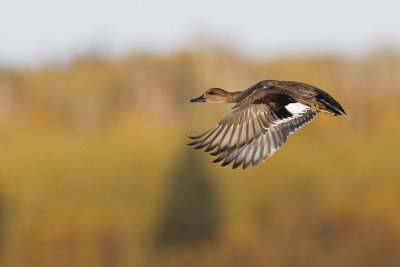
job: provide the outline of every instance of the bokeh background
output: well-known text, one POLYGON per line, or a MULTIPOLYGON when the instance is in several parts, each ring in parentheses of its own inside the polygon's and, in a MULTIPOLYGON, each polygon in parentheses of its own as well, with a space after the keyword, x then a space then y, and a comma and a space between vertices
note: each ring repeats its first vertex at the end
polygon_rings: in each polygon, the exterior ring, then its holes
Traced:
POLYGON ((374 3, 362 1, 250 1, 238 2, 205 0, 197 3, 185 1, 18 1, 4 0, 0 12, 0 266, 398 266, 400 262, 400 35, 399 5, 397 1, 381 1, 374 3), (245 89, 254 83, 266 79, 294 80, 312 84, 326 90, 340 102, 351 118, 320 116, 288 139, 287 143, 271 158, 255 167, 234 170, 211 163, 211 156, 187 146, 188 140, 185 134, 196 135, 211 127, 228 112, 231 106, 188 102, 212 86, 233 91, 245 89))

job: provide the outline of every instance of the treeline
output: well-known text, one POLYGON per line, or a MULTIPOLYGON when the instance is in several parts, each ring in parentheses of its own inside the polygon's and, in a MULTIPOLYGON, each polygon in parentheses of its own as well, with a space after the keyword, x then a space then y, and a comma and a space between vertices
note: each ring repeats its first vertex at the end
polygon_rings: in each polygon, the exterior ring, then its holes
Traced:
POLYGON ((349 114, 361 118, 356 122, 368 126, 384 112, 399 108, 400 88, 400 52, 388 50, 382 50, 360 58, 348 58, 332 56, 298 57, 282 58, 274 60, 264 60, 248 59, 222 49, 209 50, 211 51, 181 52, 166 56, 157 56, 146 54, 134 54, 120 59, 108 59, 97 56, 78 59, 67 65, 61 66, 47 66, 31 71, 0 71, 0 124, 4 128, 15 122, 28 122, 49 127, 62 127, 81 129, 103 127, 115 122, 135 117, 159 121, 179 120, 188 100, 210 87, 219 87, 231 90, 241 90, 260 80, 269 79, 296 80, 312 84, 325 89, 350 106, 349 114))

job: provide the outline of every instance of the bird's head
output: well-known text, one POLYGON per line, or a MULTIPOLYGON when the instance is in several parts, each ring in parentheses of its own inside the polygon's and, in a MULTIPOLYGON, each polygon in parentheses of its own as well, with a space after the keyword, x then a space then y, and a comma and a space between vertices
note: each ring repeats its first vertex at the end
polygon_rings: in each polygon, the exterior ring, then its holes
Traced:
POLYGON ((192 99, 191 102, 199 102, 218 103, 230 103, 231 101, 231 93, 224 90, 220 88, 209 88, 204 94, 197 98, 192 99))

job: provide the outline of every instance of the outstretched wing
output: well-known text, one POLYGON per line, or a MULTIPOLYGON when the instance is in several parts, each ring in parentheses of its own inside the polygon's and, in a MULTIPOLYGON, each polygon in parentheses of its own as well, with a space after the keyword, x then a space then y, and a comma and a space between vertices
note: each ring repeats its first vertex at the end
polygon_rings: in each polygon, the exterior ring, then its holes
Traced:
POLYGON ((299 103, 285 90, 281 88, 272 86, 267 88, 257 89, 234 107, 231 113, 210 130, 196 137, 189 137, 195 140, 188 145, 198 145, 194 148, 202 148, 207 146, 205 152, 215 150, 212 155, 217 157, 213 162, 218 162, 223 161, 222 167, 233 162, 233 168, 236 168, 242 164, 244 169, 251 164, 254 165, 270 156, 272 156, 287 139, 287 137, 307 123, 313 120, 316 114, 309 106, 299 103))

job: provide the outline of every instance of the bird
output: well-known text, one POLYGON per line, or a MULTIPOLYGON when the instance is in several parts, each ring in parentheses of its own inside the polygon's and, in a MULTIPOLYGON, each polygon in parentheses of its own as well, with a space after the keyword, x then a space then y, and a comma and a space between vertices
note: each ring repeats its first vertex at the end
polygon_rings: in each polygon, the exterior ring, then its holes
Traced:
POLYGON ((325 91, 309 84, 293 81, 269 80, 263 80, 242 91, 230 92, 220 88, 211 88, 199 97, 189 100, 193 102, 224 103, 235 103, 230 113, 209 130, 200 135, 192 137, 188 136, 193 141, 187 145, 195 145, 197 150, 206 147, 205 151, 216 157, 213 162, 221 162, 223 167, 233 162, 232 166, 233 170, 241 165, 245 169, 250 165, 255 165, 273 155, 286 141, 289 135, 293 133, 314 119, 319 112, 334 116, 343 115, 350 118, 339 103, 325 91))

